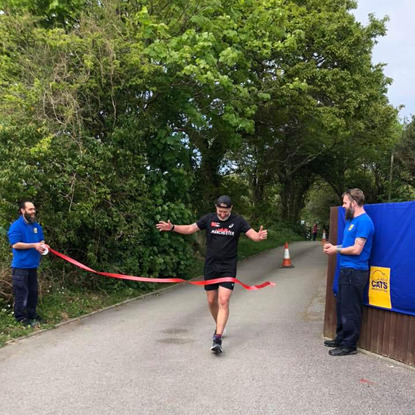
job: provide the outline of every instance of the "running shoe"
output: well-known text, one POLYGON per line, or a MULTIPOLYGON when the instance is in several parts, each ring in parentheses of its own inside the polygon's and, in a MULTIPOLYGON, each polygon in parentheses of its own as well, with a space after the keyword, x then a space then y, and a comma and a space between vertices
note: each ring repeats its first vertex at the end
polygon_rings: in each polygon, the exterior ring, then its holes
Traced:
POLYGON ((222 353, 222 339, 215 336, 213 340, 213 343, 211 347, 211 351, 216 354, 222 353))

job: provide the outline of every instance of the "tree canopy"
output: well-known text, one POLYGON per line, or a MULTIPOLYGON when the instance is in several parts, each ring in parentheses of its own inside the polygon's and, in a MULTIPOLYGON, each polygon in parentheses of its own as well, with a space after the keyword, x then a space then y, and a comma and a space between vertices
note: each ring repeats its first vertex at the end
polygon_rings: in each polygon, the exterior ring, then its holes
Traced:
MULTIPOLYGON (((382 65, 372 65, 372 49, 378 37, 385 35, 385 21, 372 18, 367 26, 359 24, 350 12, 356 3, 348 0, 137 0, 128 2, 120 0, 0 0, 0 34, 1 38, 0 69, 0 177, 2 225, 6 226, 15 217, 15 202, 25 195, 33 198, 39 207, 49 242, 91 264, 104 263, 125 272, 152 275, 183 275, 193 253, 192 241, 156 232, 154 225, 160 218, 186 224, 213 208, 214 199, 221 193, 232 193, 236 208, 256 225, 299 221, 308 193, 316 181, 323 180, 339 195, 357 182, 369 190, 371 201, 383 200, 390 176, 385 164, 401 136, 396 111, 385 98, 390 79, 384 77, 382 65)), ((405 174, 414 177, 409 163, 405 174)))

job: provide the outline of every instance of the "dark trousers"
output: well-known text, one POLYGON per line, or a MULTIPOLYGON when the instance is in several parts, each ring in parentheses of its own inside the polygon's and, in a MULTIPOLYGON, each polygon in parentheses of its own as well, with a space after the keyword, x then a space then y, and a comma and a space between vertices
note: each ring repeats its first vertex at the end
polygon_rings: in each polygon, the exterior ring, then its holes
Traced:
POLYGON ((369 277, 369 270, 358 270, 350 268, 343 268, 340 270, 339 283, 336 306, 337 318, 336 339, 342 347, 356 348, 360 333, 361 322, 364 290, 369 277))
POLYGON ((14 301, 14 314, 17 321, 23 320, 25 318, 32 319, 37 318, 36 309, 38 298, 38 291, 37 268, 28 269, 16 268, 12 268, 12 277, 14 301))

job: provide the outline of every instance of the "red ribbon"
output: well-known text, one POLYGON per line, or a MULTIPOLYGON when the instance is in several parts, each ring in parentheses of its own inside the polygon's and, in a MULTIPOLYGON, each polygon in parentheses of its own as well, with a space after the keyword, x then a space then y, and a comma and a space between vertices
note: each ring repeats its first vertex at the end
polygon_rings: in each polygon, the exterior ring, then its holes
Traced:
POLYGON ((77 261, 63 254, 56 251, 49 247, 50 252, 72 264, 86 271, 107 277, 135 281, 153 283, 187 283, 195 285, 206 285, 215 284, 223 282, 232 282, 240 285, 247 290, 257 290, 269 286, 275 286, 275 283, 267 282, 257 285, 250 286, 243 283, 236 278, 228 277, 213 279, 205 281, 190 281, 179 278, 155 278, 131 276, 127 275, 113 273, 101 272, 96 271, 77 261))

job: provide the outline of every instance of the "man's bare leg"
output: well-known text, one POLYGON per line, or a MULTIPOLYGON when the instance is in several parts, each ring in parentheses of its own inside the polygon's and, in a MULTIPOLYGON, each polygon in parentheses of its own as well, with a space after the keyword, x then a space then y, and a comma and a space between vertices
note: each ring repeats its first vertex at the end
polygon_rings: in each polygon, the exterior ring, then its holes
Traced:
POLYGON ((219 308, 218 301, 218 290, 209 290, 211 291, 206 291, 207 295, 207 298, 209 309, 216 324, 217 320, 218 312, 219 308))
POLYGON ((219 286, 218 295, 218 309, 216 321, 216 333, 219 335, 223 335, 224 330, 229 316, 229 304, 230 298, 232 294, 232 290, 221 286, 219 286))

